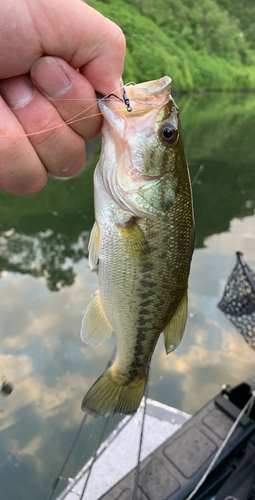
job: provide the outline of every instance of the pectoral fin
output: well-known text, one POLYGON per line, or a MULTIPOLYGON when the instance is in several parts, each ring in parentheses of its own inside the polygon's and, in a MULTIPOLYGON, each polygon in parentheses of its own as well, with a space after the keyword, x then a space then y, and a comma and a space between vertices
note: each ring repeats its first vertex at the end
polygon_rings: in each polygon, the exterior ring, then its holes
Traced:
POLYGON ((92 270, 96 267, 99 257, 100 247, 99 236, 99 232, 97 222, 95 222, 92 229, 88 246, 89 254, 89 265, 92 270))
POLYGON ((104 342, 111 336, 113 329, 109 323, 107 319, 100 301, 99 295, 97 295, 88 307, 83 319, 82 323, 81 334, 81 338, 83 342, 96 346, 100 345, 104 342))
POLYGON ((140 257, 149 253, 150 252, 148 244, 144 235, 136 223, 135 219, 131 218, 126 224, 125 226, 117 225, 118 230, 121 236, 122 241, 125 247, 127 253, 130 257, 135 258, 140 257))
POLYGON ((184 331, 186 323, 187 317, 188 302, 187 301, 187 290, 186 290, 180 303, 174 315, 171 319, 169 323, 165 328, 163 332, 164 336, 164 342, 167 355, 174 350, 175 350, 181 341, 184 331))

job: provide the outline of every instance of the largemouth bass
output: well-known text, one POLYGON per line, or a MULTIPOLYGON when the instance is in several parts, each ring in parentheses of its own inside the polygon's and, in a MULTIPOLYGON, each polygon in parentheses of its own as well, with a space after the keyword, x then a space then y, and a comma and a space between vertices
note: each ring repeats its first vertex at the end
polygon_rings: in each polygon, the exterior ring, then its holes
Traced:
POLYGON ((146 387, 149 363, 159 336, 163 330, 166 353, 173 351, 181 341, 187 318, 187 287, 194 240, 194 225, 192 199, 189 174, 181 137, 178 109, 171 95, 171 78, 165 77, 158 80, 127 87, 132 111, 127 113, 115 99, 99 103, 103 116, 101 157, 94 173, 95 221, 89 244, 89 263, 92 269, 99 262, 99 290, 87 310, 83 320, 81 335, 83 341, 95 345, 100 345, 115 331, 117 339, 117 355, 114 363, 94 384, 83 399, 82 410, 96 416, 107 416, 114 413, 133 414, 138 408, 146 387))

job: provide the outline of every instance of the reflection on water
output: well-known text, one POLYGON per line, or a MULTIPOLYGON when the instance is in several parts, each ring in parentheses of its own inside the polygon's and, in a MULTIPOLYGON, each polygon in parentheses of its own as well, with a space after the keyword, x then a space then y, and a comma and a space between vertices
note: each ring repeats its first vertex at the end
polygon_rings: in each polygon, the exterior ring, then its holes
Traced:
POLYGON ((0 245, 1 265, 2 269, 23 274, 28 274, 37 278, 44 277, 48 288, 52 291, 56 291, 65 286, 73 285, 75 276, 73 264, 79 261, 88 254, 87 250, 90 232, 88 231, 82 231, 75 243, 69 241, 66 235, 59 233, 54 233, 51 229, 39 232, 33 236, 17 233, 14 228, 1 232, 0 239, 0 245))
MULTIPOLYGON (((78 334, 83 313, 97 287, 97 275, 89 270, 87 260, 87 246, 89 233, 93 223, 93 204, 92 175, 96 158, 79 176, 65 181, 51 178, 43 191, 27 199, 17 198, 1 191, 0 244, 1 277, 0 281, 1 315, 0 381, 3 376, 14 384, 14 392, 7 398, 0 396, 0 478, 2 495, 9 500, 46 499, 53 476, 57 473, 82 418, 80 403, 86 391, 102 372, 114 348, 114 338, 98 348, 83 345, 78 334)), ((212 397, 223 383, 236 383, 254 372, 255 354, 216 306, 222 294, 227 278, 235 264, 235 251, 242 251, 251 268, 255 269, 255 172, 254 165, 255 97, 242 94, 220 95, 182 96, 178 98, 182 114, 183 132, 192 178, 202 163, 205 167, 194 188, 194 200, 196 220, 196 249, 193 258, 189 288, 189 317, 183 341, 175 352, 166 357, 161 338, 153 356, 149 392, 150 397, 192 413, 212 397)), ((66 472, 66 477, 72 477, 91 454, 101 431, 102 420, 90 417, 66 472)), ((115 416, 109 423, 108 433, 120 418, 115 416)))

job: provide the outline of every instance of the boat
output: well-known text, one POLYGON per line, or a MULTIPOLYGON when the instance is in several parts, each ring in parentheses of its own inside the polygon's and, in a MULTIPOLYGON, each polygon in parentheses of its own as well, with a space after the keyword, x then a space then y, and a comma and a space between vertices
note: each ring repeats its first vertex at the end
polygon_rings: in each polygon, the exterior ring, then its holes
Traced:
MULTIPOLYGON (((150 399, 144 399, 135 415, 125 417, 116 429, 102 444, 95 454, 57 498, 57 500, 180 500, 193 498, 197 500, 212 500, 220 489, 230 482, 229 499, 237 498, 231 490, 235 481, 240 489, 244 475, 244 470, 249 472, 243 483, 252 490, 255 467, 255 376, 252 376, 234 387, 226 385, 222 387, 218 394, 193 416, 150 399), (205 482, 199 486, 204 475, 205 482)), ((255 493, 248 500, 255 498, 255 493)), ((249 497, 243 494, 242 499, 249 497)))

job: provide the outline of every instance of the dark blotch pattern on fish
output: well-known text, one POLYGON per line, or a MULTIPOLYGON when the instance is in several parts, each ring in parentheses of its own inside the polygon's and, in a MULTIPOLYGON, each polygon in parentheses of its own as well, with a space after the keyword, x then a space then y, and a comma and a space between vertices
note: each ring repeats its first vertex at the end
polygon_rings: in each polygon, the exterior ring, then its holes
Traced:
POLYGON ((149 271, 152 271, 154 266, 153 267, 153 263, 148 261, 143 263, 142 264, 141 269, 143 273, 145 273, 149 271))
POLYGON ((147 288, 153 286, 152 282, 151 282, 147 280, 144 279, 140 281, 140 282, 142 286, 142 287, 147 288))

